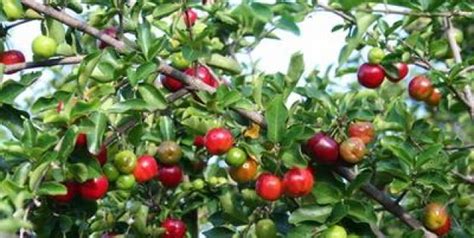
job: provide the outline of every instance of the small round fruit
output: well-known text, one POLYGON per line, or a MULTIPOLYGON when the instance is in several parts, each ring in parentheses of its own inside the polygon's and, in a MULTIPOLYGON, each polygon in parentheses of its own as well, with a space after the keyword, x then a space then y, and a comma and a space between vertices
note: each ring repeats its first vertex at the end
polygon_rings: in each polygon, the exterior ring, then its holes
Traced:
POLYGON ((461 32, 461 30, 457 28, 453 28, 454 37, 456 42, 458 45, 462 44, 462 43, 464 39, 464 34, 462 30, 461 32))
POLYGON ((422 75, 418 76, 417 76, 410 81, 408 88, 409 95, 414 99, 420 101, 424 100, 430 96, 433 91, 433 86, 430 80, 426 77, 422 75))
POLYGON ((135 168, 137 163, 137 159, 135 155, 132 151, 128 150, 124 150, 115 155, 114 161, 113 161, 116 168, 122 173, 128 174, 133 172, 134 168, 135 168))
POLYGON ((157 151, 157 155, 159 162, 169 165, 178 163, 180 160, 182 156, 182 151, 180 147, 176 142, 172 141, 164 141, 158 146, 157 151))
POLYGON ((64 108, 64 104, 63 101, 59 101, 56 108, 56 112, 60 113, 63 109, 64 108))
POLYGON ((120 175, 120 173, 114 165, 110 163, 108 163, 104 165, 103 168, 102 168, 105 175, 111 183, 117 180, 120 175))
POLYGON ((354 122, 356 123, 352 123, 349 127, 348 132, 349 137, 355 137, 359 138, 366 144, 372 142, 375 136, 375 130, 373 124, 370 122, 354 122))
POLYGON ((238 167, 234 167, 230 168, 229 173, 232 179, 237 182, 240 183, 250 182, 250 181, 254 180, 255 176, 256 176, 257 172, 258 165, 256 161, 252 159, 248 159, 245 163, 238 167))
POLYGON ((370 64, 380 64, 384 58, 385 57, 385 53, 384 52, 381 48, 375 47, 370 50, 368 54, 368 60, 370 64))
POLYGON ((234 141, 232 133, 228 130, 224 128, 215 128, 208 131, 205 137, 205 146, 210 155, 221 155, 227 152, 233 145, 234 141))
POLYGON ((204 136, 196 136, 193 143, 194 145, 195 146, 199 148, 204 147, 205 143, 204 136))
POLYGON ((82 198, 86 200, 97 200, 105 196, 107 192, 109 185, 109 183, 106 176, 102 175, 101 176, 97 178, 91 179, 79 185, 79 192, 82 198))
POLYGON ((183 221, 176 219, 171 218, 167 218, 163 223, 162 226, 165 230, 165 232, 162 237, 165 238, 184 238, 186 234, 186 229, 187 231, 186 225, 183 221))
POLYGON ((456 199, 456 203, 459 207, 463 208, 469 206, 471 202, 471 197, 468 195, 462 195, 456 199))
POLYGON ((33 40, 32 49, 33 53, 38 56, 45 58, 49 58, 55 55, 57 47, 57 45, 56 41, 52 38, 46 36, 40 35, 33 40))
MULTIPOLYGON (((116 39, 118 38, 117 31, 118 30, 114 27, 110 27, 105 29, 100 33, 103 34, 104 34, 116 39)), ((103 49, 109 46, 110 45, 103 41, 99 41, 98 45, 99 49, 103 49)))
POLYGON ((246 152, 240 148, 236 147, 234 147, 228 151, 225 160, 228 165, 234 167, 238 167, 245 163, 247 156, 246 152))
POLYGON ((340 146, 340 154, 343 160, 349 163, 354 164, 359 162, 362 160, 366 153, 366 148, 363 140, 357 137, 352 137, 344 141, 340 146))
POLYGON ((284 174, 283 180, 283 185, 286 196, 297 198, 295 197, 300 197, 308 195, 312 191, 314 183, 314 177, 312 173, 308 169, 304 168, 295 168, 297 167, 291 169, 284 174))
POLYGON ((311 150, 312 154, 314 158, 318 163, 325 164, 335 164, 339 157, 339 146, 337 142, 332 138, 321 133, 318 133, 310 139, 310 144, 312 145, 311 150))
POLYGON ((434 88, 430 96, 425 99, 425 102, 429 105, 434 107, 438 106, 441 100, 442 96, 440 89, 434 88))
POLYGON ((199 65, 201 66, 194 67, 190 67, 185 70, 184 73, 190 76, 196 77, 203 82, 212 87, 216 88, 218 87, 218 83, 215 78, 214 78, 206 67, 199 65))
POLYGON ((165 76, 161 78, 162 85, 167 89, 172 92, 174 92, 178 91, 183 88, 184 88, 184 84, 180 81, 170 76, 165 76))
POLYGON ((66 186, 67 192, 67 193, 63 195, 59 195, 51 196, 51 199, 56 202, 61 203, 68 203, 75 197, 78 192, 78 184, 74 182, 66 182, 64 185, 66 186))
POLYGON ((179 53, 175 53, 170 56, 171 60, 171 65, 176 68, 182 70, 180 69, 185 69, 191 66, 191 62, 187 60, 184 56, 182 52, 177 52, 179 53))
POLYGON ((182 169, 178 166, 176 165, 172 165, 170 166, 160 166, 159 172, 158 175, 158 179, 162 184, 164 187, 171 188, 177 187, 181 182, 182 181, 183 173, 182 169))
POLYGON ((24 12, 23 8, 22 7, 20 3, 19 5, 19 1, 5 1, 1 4, 3 4, 3 13, 4 11, 6 18, 10 21, 14 21, 23 18, 24 12))
POLYGON ((101 166, 103 166, 107 161, 107 149, 104 145, 102 146, 101 147, 99 153, 95 156, 101 166))
POLYGON ((398 72, 398 76, 396 77, 392 77, 388 74, 387 73, 387 77, 390 81, 395 83, 400 81, 405 78, 408 74, 409 69, 407 64, 400 62, 396 63, 394 65, 398 72))
POLYGON ((142 183, 149 181, 154 178, 158 175, 158 165, 156 161, 152 156, 148 155, 144 155, 140 157, 139 157, 137 161, 137 164, 133 172, 133 176, 134 175, 137 182, 142 183))
POLYGON ((259 220, 256 225, 256 234, 257 238, 276 238, 277 236, 277 229, 275 223, 270 219, 261 219, 263 220, 259 220))
POLYGON ((262 173, 258 178, 256 184, 256 193, 263 199, 269 201, 274 201, 278 200, 281 196, 283 191, 283 185, 280 178, 275 175, 268 173, 262 173))
POLYGON ((197 190, 202 190, 204 188, 205 184, 205 182, 201 179, 198 179, 194 180, 192 184, 194 189, 197 190))
POLYGON ((193 26, 195 23, 198 17, 196 12, 192 9, 188 9, 184 12, 183 13, 183 18, 185 23, 188 28, 193 26))
POLYGON ((429 230, 434 231, 444 226, 449 219, 449 216, 444 206, 440 204, 436 203, 430 203, 425 207, 424 211, 423 222, 424 224, 429 230))
POLYGON ((451 227, 451 219, 448 217, 447 221, 444 224, 444 225, 437 229, 433 231, 436 234, 441 237, 442 236, 443 236, 449 232, 451 227))
MULTIPOLYGON (((8 51, 7 51, 0 53, 0 63, 7 65, 10 65, 19 63, 23 63, 25 62, 25 58, 23 54, 19 51, 14 50, 10 50, 8 51)), ((12 74, 18 71, 15 71, 6 73, 7 74, 12 74)))
POLYGON ((347 233, 344 227, 338 225, 334 225, 328 228, 328 229, 324 231, 323 236, 325 238, 347 238, 347 233))
POLYGON ((86 134, 82 133, 79 133, 76 138, 75 146, 76 148, 80 148, 87 147, 87 138, 86 134))
POLYGON ((385 73, 383 68, 380 65, 372 64, 365 63, 359 67, 358 74, 357 73, 359 83, 364 87, 373 89, 377 88, 382 84, 385 77, 385 73))
POLYGON ((136 182, 134 175, 130 174, 128 175, 120 175, 118 178, 115 183, 116 183, 117 188, 121 189, 122 190, 129 190, 133 188, 135 186, 136 182))

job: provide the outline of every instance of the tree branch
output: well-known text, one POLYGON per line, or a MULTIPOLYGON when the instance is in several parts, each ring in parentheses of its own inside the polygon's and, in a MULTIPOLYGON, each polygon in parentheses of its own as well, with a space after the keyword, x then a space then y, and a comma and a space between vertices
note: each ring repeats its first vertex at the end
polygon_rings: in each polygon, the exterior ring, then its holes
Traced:
POLYGON ((410 16, 427 17, 431 18, 436 17, 446 17, 459 16, 466 17, 473 16, 474 12, 462 11, 458 11, 436 12, 419 12, 408 10, 383 9, 373 9, 363 8, 359 8, 355 11, 359 11, 371 13, 381 13, 390 14, 403 15, 410 16))
POLYGON ((470 149, 474 148, 474 144, 470 145, 460 146, 447 147, 442 148, 445 150, 461 150, 470 149))
POLYGON ((472 176, 466 176, 458 172, 454 171, 452 171, 453 174, 465 182, 469 184, 474 185, 474 177, 472 176))
POLYGON ((81 62, 85 56, 80 55, 78 56, 66 57, 62 58, 50 59, 42 61, 34 62, 19 63, 17 64, 7 65, 5 68, 5 73, 12 73, 21 70, 34 68, 51 66, 76 64, 81 62))
MULTIPOLYGON (((125 44, 122 42, 103 34, 98 30, 69 16, 63 12, 59 12, 52 8, 35 2, 32 0, 21 0, 23 4, 37 11, 48 15, 65 24, 78 29, 94 36, 113 46, 119 50, 124 50, 125 44)), ((369 183, 362 186, 363 191, 368 195, 384 206, 388 211, 395 215, 409 226, 415 229, 422 229, 425 233, 425 237, 437 237, 424 229, 420 222, 404 211, 402 207, 392 201, 384 192, 379 190, 374 186, 369 183)), ((177 70, 165 64, 160 64, 159 71, 166 75, 173 77, 181 81, 195 89, 214 93, 216 89, 209 86, 200 80, 196 80, 177 70)), ((234 109, 243 116, 257 123, 262 127, 266 126, 264 117, 259 112, 252 112, 241 109, 234 109)), ((355 175, 349 169, 342 167, 335 167, 335 170, 343 177, 350 181, 355 180, 355 175)))
MULTIPOLYGON (((385 209, 393 214, 406 224, 412 228, 421 230, 425 233, 425 237, 437 237, 437 236, 425 229, 421 222, 416 219, 406 212, 404 210, 397 202, 393 200, 383 192, 377 189, 373 184, 367 183, 361 187, 362 191, 364 192, 382 205, 385 209)), ((355 173, 349 169, 341 166, 335 167, 335 172, 349 181, 353 181, 356 177, 355 173)))

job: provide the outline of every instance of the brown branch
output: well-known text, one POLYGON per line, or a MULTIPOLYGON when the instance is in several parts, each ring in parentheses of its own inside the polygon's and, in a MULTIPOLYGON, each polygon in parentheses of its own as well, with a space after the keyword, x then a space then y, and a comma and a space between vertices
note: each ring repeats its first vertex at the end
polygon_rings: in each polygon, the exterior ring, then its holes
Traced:
POLYGON ((85 56, 79 55, 81 56, 76 56, 60 58, 44 60, 45 61, 31 62, 21 63, 9 65, 8 64, 5 68, 5 73, 10 73, 15 72, 21 70, 35 68, 53 66, 59 65, 63 65, 76 64, 81 62, 84 57, 85 56))
MULTIPOLYGON (((406 224, 412 228, 415 229, 423 230, 425 234, 425 237, 438 237, 425 229, 421 222, 420 222, 405 211, 397 202, 393 200, 383 192, 377 189, 373 184, 367 183, 361 187, 362 191, 364 192, 382 205, 385 209, 393 214, 406 224)), ((335 167, 335 171, 341 176, 350 181, 353 181, 356 177, 355 173, 349 169, 341 166, 337 166, 339 167, 335 167)))
POLYGON ((435 12, 419 12, 408 10, 383 9, 373 9, 363 8, 359 8, 355 10, 370 13, 381 13, 390 14, 401 15, 410 16, 427 17, 431 18, 436 17, 444 17, 461 16, 466 17, 473 16, 474 12, 460 11, 435 12))
MULTIPOLYGON (((40 12, 50 16, 63 23, 92 35, 100 39, 119 50, 124 50, 125 44, 111 37, 102 34, 96 29, 69 16, 50 7, 34 2, 34 0, 22 0, 22 3, 40 12)), ((414 229, 423 229, 426 237, 437 237, 424 229, 420 222, 404 211, 402 207, 392 201, 385 193, 379 190, 374 186, 370 184, 366 184, 362 188, 365 193, 380 203, 390 212, 414 229)), ((209 86, 200 80, 196 80, 177 70, 165 64, 160 64, 159 71, 166 75, 173 77, 183 82, 187 85, 194 89, 205 91, 210 93, 214 93, 216 89, 209 86)), ((251 112, 241 109, 234 109, 243 116, 255 122, 264 128, 266 125, 264 117, 259 112, 251 112)), ((355 180, 355 176, 349 169, 342 167, 335 167, 335 170, 343 177, 350 181, 355 180)))
POLYGON ((470 145, 460 146, 447 147, 442 148, 445 150, 461 150, 470 149, 474 148, 474 144, 470 145))
POLYGON ((345 12, 337 10, 326 5, 319 3, 316 6, 326 11, 331 12, 339 16, 345 20, 349 22, 354 24, 356 23, 355 19, 351 16, 346 14, 345 12))
POLYGON ((454 171, 452 171, 453 174, 462 180, 466 183, 473 185, 474 185, 474 177, 472 176, 466 176, 458 172, 454 171))

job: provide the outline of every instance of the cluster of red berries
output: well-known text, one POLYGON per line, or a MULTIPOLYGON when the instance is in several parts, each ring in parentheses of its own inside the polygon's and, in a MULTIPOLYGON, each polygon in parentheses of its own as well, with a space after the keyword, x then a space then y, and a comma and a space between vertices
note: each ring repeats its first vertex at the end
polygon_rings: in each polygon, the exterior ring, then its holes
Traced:
POLYGON ((256 193, 263 199, 269 201, 276 201, 284 194, 289 197, 296 198, 305 196, 311 193, 315 180, 312 172, 310 168, 303 168, 293 167, 285 173, 282 180, 276 175, 266 172, 261 174, 258 178, 256 184, 256 193))
POLYGON ((413 78, 410 82, 408 88, 409 95, 416 101, 423 101, 427 104, 431 106, 435 106, 439 105, 440 101, 441 101, 442 95, 440 90, 434 87, 430 79, 423 75, 420 75, 413 78))

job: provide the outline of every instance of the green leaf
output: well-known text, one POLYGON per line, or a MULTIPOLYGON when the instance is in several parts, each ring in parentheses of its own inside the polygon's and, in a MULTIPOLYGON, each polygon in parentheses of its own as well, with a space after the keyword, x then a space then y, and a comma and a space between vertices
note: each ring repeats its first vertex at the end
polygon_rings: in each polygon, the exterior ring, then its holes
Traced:
POLYGON ((307 206, 303 206, 292 212, 288 220, 290 224, 294 224, 295 225, 301 222, 306 221, 315 221, 320 223, 324 223, 329 216, 330 216, 332 211, 332 207, 330 206, 326 206, 311 205, 307 206))
POLYGON ((238 61, 234 60, 233 58, 214 53, 206 61, 209 66, 212 66, 223 70, 233 74, 240 74, 242 70, 242 69, 238 61))
POLYGON ((148 61, 152 60, 148 57, 148 52, 152 44, 153 44, 154 38, 151 32, 149 21, 144 18, 142 22, 139 26, 137 30, 137 43, 141 50, 147 61, 148 61))
POLYGON ((343 195, 340 189, 339 189, 335 186, 329 183, 325 182, 316 182, 314 187, 313 188, 312 193, 315 198, 316 198, 316 202, 319 204, 333 204, 338 202, 342 199, 342 195, 343 195))
POLYGON ((205 237, 209 237, 211 238, 215 237, 224 238, 231 238, 234 236, 235 232, 232 230, 226 227, 214 227, 204 232, 203 233, 205 237))
POLYGON ((143 99, 147 104, 147 108, 150 110, 162 110, 166 109, 167 105, 167 101, 166 99, 157 88, 149 84, 141 84, 138 88, 139 92, 143 99))
POLYGON ((289 80, 289 84, 291 85, 297 82, 302 75, 305 67, 304 62, 303 54, 300 52, 293 54, 291 58, 290 63, 287 74, 289 80))
POLYGON ((291 32, 296 35, 300 35, 300 30, 298 26, 295 22, 293 18, 289 16, 283 16, 276 22, 275 26, 281 29, 291 32))
POLYGON ((338 204, 334 205, 332 212, 327 222, 331 224, 336 224, 340 222, 348 213, 348 209, 347 206, 342 203, 336 203, 338 204))
POLYGON ((419 167, 423 165, 427 162, 432 159, 437 159, 439 154, 443 148, 443 145, 439 144, 435 144, 428 146, 429 147, 423 149, 423 150, 417 157, 416 165, 419 167))
POLYGON ((181 4, 177 3, 163 3, 165 4, 160 4, 159 7, 156 7, 153 12, 153 16, 156 20, 157 17, 159 19, 167 16, 177 11, 181 8, 181 4))
POLYGON ((22 137, 21 140, 25 145, 29 147, 33 147, 36 143, 37 136, 37 132, 30 120, 25 120, 24 123, 24 132, 22 137))
POLYGON ((130 111, 144 111, 148 110, 151 111, 153 110, 149 110, 149 104, 145 101, 141 99, 130 99, 125 101, 119 102, 111 106, 108 110, 109 113, 124 113, 130 111))
POLYGON ((264 4, 255 2, 252 2, 250 6, 255 13, 255 16, 262 21, 267 22, 271 21, 271 20, 273 17, 273 12, 272 12, 270 7, 264 4))
POLYGON ((81 182, 85 182, 89 177, 88 170, 86 165, 81 163, 74 163, 76 164, 72 164, 69 168, 69 170, 76 181, 81 182))
POLYGON ((22 93, 23 91, 27 89, 27 87, 26 87, 21 84, 17 82, 12 80, 9 80, 0 85, 0 103, 10 104, 14 104, 13 103, 16 97, 22 93))
POLYGON ((351 194, 365 184, 369 182, 372 176, 372 171, 368 169, 361 171, 353 181, 352 181, 347 189, 347 194, 351 194))
POLYGON ((50 164, 50 162, 46 162, 41 164, 32 171, 29 178, 29 187, 31 191, 35 192, 41 182, 42 179, 46 174, 49 168, 50 164))
POLYGON ((1 219, 0 222, 0 232, 14 233, 18 231, 19 229, 23 227, 24 228, 29 229, 33 228, 32 224, 29 222, 22 219, 12 218, 7 218, 5 219, 1 219))
POLYGON ((65 161, 73 151, 75 146, 76 136, 75 128, 73 127, 67 130, 62 139, 60 142, 61 144, 58 153, 58 157, 61 161, 65 161))
POLYGON ((287 118, 288 118, 288 110, 284 104, 283 95, 276 95, 267 107, 265 114, 267 125, 267 136, 269 140, 276 143, 281 141, 283 135, 285 131, 287 118))
POLYGON ((107 117, 104 113, 98 112, 99 113, 94 113, 91 117, 91 119, 94 124, 94 128, 92 132, 87 134, 88 147, 89 151, 93 154, 98 154, 101 146, 102 146, 102 143, 104 135, 107 125, 107 117))
POLYGON ((131 69, 130 67, 127 71, 127 76, 130 83, 134 88, 138 83, 139 82, 148 78, 152 73, 156 72, 157 66, 152 62, 148 62, 141 65, 135 70, 131 69))
POLYGON ((165 140, 174 140, 175 134, 175 130, 173 122, 171 118, 167 116, 161 116, 159 120, 159 127, 161 135, 164 141, 165 140))
POLYGON ((46 182, 42 183, 38 190, 37 194, 40 195, 64 195, 67 193, 67 189, 63 184, 56 182, 46 182))
POLYGON ((24 163, 23 163, 19 166, 16 169, 12 178, 13 183, 14 182, 19 186, 24 186, 24 185, 27 180, 32 167, 31 163, 26 162, 24 163))
POLYGON ((349 210, 348 215, 355 221, 357 221, 370 224, 375 224, 377 220, 377 218, 373 209, 372 205, 353 200, 349 200, 345 203, 349 208, 349 210))

